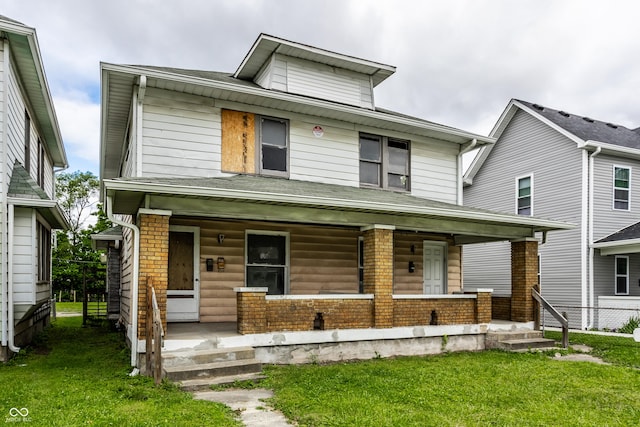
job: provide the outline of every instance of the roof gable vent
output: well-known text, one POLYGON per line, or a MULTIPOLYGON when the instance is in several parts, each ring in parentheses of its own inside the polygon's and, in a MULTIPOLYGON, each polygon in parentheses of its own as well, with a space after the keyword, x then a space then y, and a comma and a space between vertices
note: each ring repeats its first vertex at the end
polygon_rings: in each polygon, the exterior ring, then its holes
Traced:
POLYGON ((536 109, 540 111, 543 111, 544 109, 544 107, 538 104, 533 104, 532 106, 536 109))
POLYGON ((607 126, 614 129, 617 129, 618 127, 617 125, 610 123, 606 123, 607 126))
POLYGON ((564 111, 559 111, 558 113, 563 116, 566 117, 570 117, 570 114, 564 111))
POLYGON ((583 120, 589 122, 589 123, 593 123, 594 121, 594 120, 588 117, 583 117, 583 120))

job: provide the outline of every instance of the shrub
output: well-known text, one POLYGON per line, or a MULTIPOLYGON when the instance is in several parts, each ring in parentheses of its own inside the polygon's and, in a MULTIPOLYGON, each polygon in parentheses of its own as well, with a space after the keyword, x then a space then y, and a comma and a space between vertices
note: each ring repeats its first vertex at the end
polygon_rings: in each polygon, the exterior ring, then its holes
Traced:
POLYGON ((636 328, 640 327, 640 316, 633 316, 628 319, 628 320, 619 330, 618 332, 632 334, 636 328))

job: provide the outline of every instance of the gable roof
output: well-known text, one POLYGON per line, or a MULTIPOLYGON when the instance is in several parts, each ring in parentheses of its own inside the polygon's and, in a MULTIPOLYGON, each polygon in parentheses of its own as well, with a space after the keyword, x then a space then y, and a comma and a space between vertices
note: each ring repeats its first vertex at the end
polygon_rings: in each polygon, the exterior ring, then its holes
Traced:
POLYGON ((13 63, 16 68, 41 132, 41 138, 51 156, 54 167, 66 168, 68 164, 66 155, 53 102, 48 85, 41 57, 35 29, 13 20, 0 15, 0 35, 6 38, 10 44, 14 59, 13 63))
POLYGON ((245 80, 253 80, 263 66, 274 53, 280 53, 284 55, 320 63, 335 67, 353 71, 371 76, 374 87, 393 74, 397 68, 392 66, 326 50, 261 33, 232 77, 245 80))
MULTIPOLYGON (((549 126, 576 143, 577 148, 592 150, 599 148, 605 153, 640 159, 640 128, 634 130, 609 122, 597 120, 588 117, 554 109, 538 104, 516 99, 512 99, 505 109, 489 135, 498 140, 512 119, 518 111, 523 111, 549 126)), ((492 150, 494 145, 481 147, 465 174, 465 185, 470 185, 492 150)))

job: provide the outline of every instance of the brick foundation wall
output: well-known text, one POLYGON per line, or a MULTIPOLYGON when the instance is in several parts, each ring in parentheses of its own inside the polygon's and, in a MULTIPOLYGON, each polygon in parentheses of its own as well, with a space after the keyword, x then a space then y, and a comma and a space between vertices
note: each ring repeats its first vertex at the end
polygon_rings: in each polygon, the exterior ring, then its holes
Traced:
POLYGON ((267 331, 306 331, 315 329, 314 322, 319 312, 322 316, 322 324, 318 329, 338 329, 369 328, 373 327, 373 301, 358 299, 324 299, 290 300, 267 300, 267 331))
POLYGON ((147 277, 151 277, 163 323, 163 327, 166 331, 166 297, 168 282, 169 223, 170 216, 142 213, 139 217, 140 242, 138 309, 138 337, 143 339, 145 335, 146 299, 146 289, 147 277))
POLYGON ((492 296, 492 318, 499 320, 511 320, 511 296, 492 296))

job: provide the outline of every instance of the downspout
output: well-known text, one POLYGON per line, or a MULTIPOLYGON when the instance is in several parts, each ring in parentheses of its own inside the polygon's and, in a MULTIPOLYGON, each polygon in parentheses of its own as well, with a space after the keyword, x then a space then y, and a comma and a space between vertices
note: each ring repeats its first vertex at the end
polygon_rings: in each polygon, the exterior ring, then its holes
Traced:
POLYGON ((462 169, 463 167, 463 155, 468 152, 469 152, 475 148, 477 144, 477 139, 473 138, 469 145, 461 149, 457 157, 457 192, 456 203, 461 206, 463 203, 463 181, 464 173, 462 169))
MULTIPOLYGON (((601 146, 597 146, 596 150, 589 155, 589 167, 588 172, 589 176, 588 193, 588 242, 589 250, 588 261, 589 269, 587 301, 589 307, 594 307, 595 300, 594 261, 595 248, 593 248, 594 234, 594 222, 593 215, 594 209, 593 205, 594 201, 594 159, 601 151, 601 146)), ((589 321, 587 327, 589 329, 593 328, 594 324, 594 312, 592 308, 589 312, 589 321)))
POLYGON ((122 221, 115 218, 112 211, 113 197, 107 195, 106 202, 106 210, 107 218, 115 224, 130 229, 133 235, 133 269, 131 283, 131 305, 130 312, 132 332, 131 343, 131 366, 137 367, 138 339, 138 309, 139 267, 139 253, 140 243, 139 228, 134 224, 122 221))
MULTIPOLYGON (((8 295, 7 299, 8 307, 7 321, 8 327, 8 344, 9 350, 15 353, 19 353, 20 348, 15 346, 14 339, 14 314, 13 291, 13 251, 9 249, 8 256, 8 265, 7 269, 8 277, 8 295)), ((12 225, 14 222, 14 204, 8 204, 8 222, 12 225)), ((8 244, 9 248, 13 248, 13 225, 8 228, 8 244)))
MULTIPOLYGON (((2 347, 8 346, 8 277, 8 261, 3 259, 3 255, 9 253, 8 248, 8 205, 5 198, 2 202, 2 212, 3 217, 0 220, 0 239, 1 243, 0 248, 1 252, 0 256, 0 260, 3 264, 0 268, 0 282, 1 292, 0 296, 1 304, 0 314, 1 328, 0 334, 2 347)), ((2 163, 0 166, 0 172, 2 175, 2 187, 0 194, 5 194, 8 187, 4 182, 9 180, 7 175, 8 149, 8 144, 7 140, 8 130, 8 112, 6 107, 8 104, 8 78, 3 78, 3 97, 2 134, 3 136, 0 142, 2 145, 2 163)), ((5 69, 8 70, 9 58, 8 44, 3 39, 3 64, 5 64, 5 69)))

